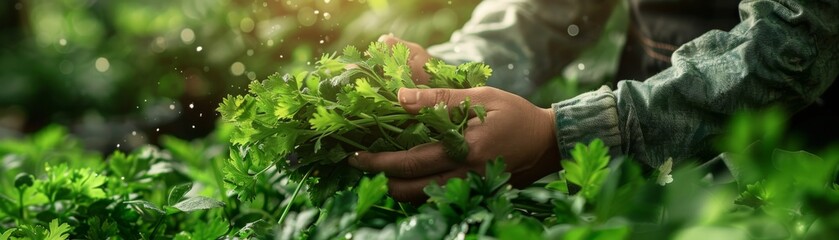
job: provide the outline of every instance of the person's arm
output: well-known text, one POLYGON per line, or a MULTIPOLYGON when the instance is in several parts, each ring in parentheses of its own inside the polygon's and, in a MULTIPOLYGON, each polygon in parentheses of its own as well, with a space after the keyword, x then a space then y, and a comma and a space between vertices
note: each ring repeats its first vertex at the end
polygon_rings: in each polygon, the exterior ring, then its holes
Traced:
POLYGON ((493 74, 487 84, 525 97, 542 83, 559 74, 566 65, 577 57, 582 50, 594 43, 600 36, 604 26, 617 2, 613 0, 485 0, 476 7, 471 18, 462 29, 454 33, 449 42, 429 47, 428 52, 433 56, 451 64, 457 64, 465 62, 486 62, 493 70, 493 74))
POLYGON ((586 142, 599 137, 614 150, 628 153, 651 166, 657 166, 670 156, 675 160, 709 157, 711 153, 710 140, 723 130, 723 123, 736 111, 744 109, 757 109, 778 103, 789 111, 797 111, 811 103, 827 89, 839 73, 839 0, 750 0, 741 2, 740 11, 742 22, 728 32, 712 31, 680 47, 672 56, 672 67, 644 81, 622 81, 614 91, 605 87, 553 105, 556 116, 556 135, 560 150, 565 155, 575 142, 586 142))

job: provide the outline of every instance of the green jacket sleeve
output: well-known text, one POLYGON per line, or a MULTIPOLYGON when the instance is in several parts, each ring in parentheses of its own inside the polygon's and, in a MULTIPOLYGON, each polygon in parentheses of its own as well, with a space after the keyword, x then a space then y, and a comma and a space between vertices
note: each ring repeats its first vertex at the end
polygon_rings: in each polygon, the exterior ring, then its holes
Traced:
POLYGON ((463 28, 453 34, 449 42, 430 47, 428 51, 433 56, 451 64, 457 64, 470 61, 484 62, 493 68, 493 75, 488 81, 488 85, 496 87, 524 96, 530 94, 539 83, 556 75, 586 47, 596 42, 617 0, 485 0, 476 7, 471 18, 463 28))
POLYGON ((558 147, 566 154, 575 142, 586 142, 599 137, 614 150, 627 153, 655 168, 670 156, 675 160, 702 157, 711 151, 709 140, 722 132, 724 123, 734 112, 744 109, 754 109, 777 104, 791 111, 799 110, 812 102, 826 90, 839 73, 839 0, 747 0, 740 3, 741 23, 728 32, 712 31, 680 47, 672 56, 672 67, 642 82, 626 80, 620 82, 614 91, 606 87, 552 105, 556 115, 558 147))

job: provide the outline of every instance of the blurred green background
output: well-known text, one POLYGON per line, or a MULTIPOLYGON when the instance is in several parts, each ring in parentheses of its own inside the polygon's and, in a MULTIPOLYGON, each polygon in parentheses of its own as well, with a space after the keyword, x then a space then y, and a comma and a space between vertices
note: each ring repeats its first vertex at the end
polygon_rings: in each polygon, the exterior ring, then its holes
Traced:
POLYGON ((159 136, 166 134, 188 139, 202 137, 211 132, 216 124, 217 114, 214 110, 224 95, 244 93, 247 82, 264 78, 275 72, 290 72, 312 63, 315 57, 341 49, 347 45, 365 46, 382 34, 390 33, 427 46, 444 41, 467 20, 479 0, 266 0, 149 0, 137 1, 63 0, 9 0, 0 4, 0 138, 19 137, 54 123, 67 126, 73 134, 79 136, 87 148, 107 152, 116 149, 127 151, 148 143, 157 144, 159 136))

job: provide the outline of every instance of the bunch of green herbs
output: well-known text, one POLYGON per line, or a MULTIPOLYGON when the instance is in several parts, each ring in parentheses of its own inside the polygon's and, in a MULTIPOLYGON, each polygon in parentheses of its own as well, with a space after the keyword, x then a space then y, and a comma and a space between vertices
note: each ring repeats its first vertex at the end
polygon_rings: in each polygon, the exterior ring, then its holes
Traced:
POLYGON ((400 88, 454 88, 459 89, 483 86, 492 72, 485 64, 467 63, 456 66, 448 65, 438 60, 431 60, 425 67, 431 77, 428 85, 416 85, 412 79, 411 70, 408 66, 409 50, 405 45, 397 44, 392 47, 380 42, 373 42, 364 53, 351 46, 345 48, 341 55, 323 55, 312 70, 282 75, 276 74, 263 81, 255 81, 250 84, 248 95, 228 96, 218 108, 223 120, 234 126, 230 159, 224 169, 226 179, 243 200, 255 197, 257 174, 267 171, 280 171, 308 184, 309 194, 313 202, 320 203, 333 194, 356 184, 362 175, 360 171, 348 166, 345 159, 356 151, 386 151, 405 150, 423 143, 442 142, 449 156, 457 160, 465 159, 468 149, 463 134, 469 115, 483 119, 486 113, 482 106, 472 105, 468 99, 452 110, 443 103, 424 109, 417 115, 408 114, 399 104, 397 93, 400 88))

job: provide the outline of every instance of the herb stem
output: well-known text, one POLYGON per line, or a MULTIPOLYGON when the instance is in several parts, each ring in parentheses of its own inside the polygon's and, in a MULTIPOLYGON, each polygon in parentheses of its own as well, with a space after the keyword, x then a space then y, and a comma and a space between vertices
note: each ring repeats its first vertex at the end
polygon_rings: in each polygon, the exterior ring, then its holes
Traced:
POLYGON ((289 202, 284 209, 282 214, 279 219, 277 224, 281 226, 284 220, 287 216, 294 201, 302 187, 305 183, 314 169, 314 167, 311 167, 305 174, 299 183, 291 197, 290 201, 289 202))
POLYGON ((402 202, 397 202, 397 204, 400 208, 400 209, 406 218, 407 217, 409 216, 402 202))
POLYGON ((380 123, 379 126, 385 129, 398 133, 402 133, 404 130, 398 127, 394 126, 390 124, 384 123, 380 123))
POLYGON ((19 193, 19 199, 20 217, 22 222, 25 222, 25 208, 23 200, 24 191, 23 189, 25 188, 20 188, 18 189, 19 193))
POLYGON ((337 140, 341 141, 359 149, 366 151, 368 150, 368 148, 356 142, 346 138, 337 134, 330 134, 329 136, 337 140))
MULTIPOLYGON (((383 79, 368 71, 360 71, 362 72, 366 75, 372 78, 378 83, 381 88, 385 88, 386 90, 386 84, 384 80, 383 79)), ((390 100, 394 101, 398 101, 397 96, 391 92, 389 91, 382 91, 390 100)))
POLYGON ((160 226, 161 225, 166 214, 160 214, 160 215, 155 223, 153 230, 150 236, 150 238, 151 240, 155 239, 160 226))
POLYGON ((353 124, 358 125, 365 125, 374 124, 378 121, 379 122, 391 122, 395 121, 412 120, 413 116, 406 114, 396 114, 378 117, 377 116, 375 120, 372 116, 362 113, 358 115, 364 119, 353 120, 349 121, 353 124))
POLYGON ((401 212, 390 208, 384 207, 377 205, 373 205, 372 207, 380 210, 396 214, 404 215, 407 216, 407 215, 404 211, 404 210, 401 212))

